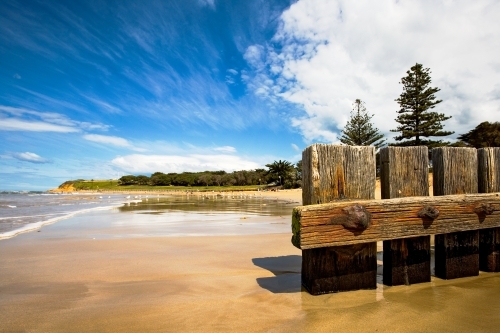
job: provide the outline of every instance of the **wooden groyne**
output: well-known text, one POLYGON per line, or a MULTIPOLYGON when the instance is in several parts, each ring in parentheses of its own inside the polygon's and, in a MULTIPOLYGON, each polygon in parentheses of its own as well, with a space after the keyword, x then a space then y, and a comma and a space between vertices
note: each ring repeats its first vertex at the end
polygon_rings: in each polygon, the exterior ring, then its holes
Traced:
POLYGON ((435 274, 437 278, 450 279, 478 275, 480 270, 491 272, 500 272, 500 148, 457 148, 445 147, 433 149, 432 156, 434 197, 429 197, 429 186, 428 181, 429 163, 427 147, 387 147, 380 150, 380 172, 382 200, 375 200, 375 179, 376 171, 374 147, 343 146, 314 144, 303 151, 303 206, 295 208, 292 217, 292 243, 302 250, 302 284, 312 294, 317 294, 362 289, 372 289, 376 287, 376 242, 383 241, 383 282, 387 285, 411 284, 429 282, 431 274, 430 260, 431 256, 430 235, 435 235, 435 274))

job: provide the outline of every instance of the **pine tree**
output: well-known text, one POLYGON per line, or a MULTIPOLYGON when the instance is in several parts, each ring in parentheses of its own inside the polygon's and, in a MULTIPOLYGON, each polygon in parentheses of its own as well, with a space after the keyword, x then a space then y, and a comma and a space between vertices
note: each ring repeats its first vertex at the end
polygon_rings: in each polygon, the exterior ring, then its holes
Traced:
POLYGON ((385 140, 381 140, 384 136, 378 132, 378 128, 374 128, 371 122, 372 114, 371 116, 367 113, 365 105, 360 99, 356 99, 353 105, 353 109, 351 112, 351 117, 342 131, 342 135, 340 139, 341 142, 347 145, 367 146, 372 145, 379 149, 384 144, 385 140))
POLYGON ((397 101, 401 107, 395 120, 401 125, 391 132, 399 132, 402 134, 395 137, 395 141, 408 140, 393 144, 399 146, 414 146, 425 145, 431 148, 449 144, 446 142, 431 140, 423 140, 422 138, 447 136, 455 132, 443 131, 443 127, 442 122, 452 117, 443 115, 445 114, 429 111, 443 101, 436 99, 434 94, 441 89, 429 87, 431 80, 429 68, 423 68, 422 64, 417 63, 407 72, 407 76, 401 79, 401 84, 403 84, 403 91, 397 101))

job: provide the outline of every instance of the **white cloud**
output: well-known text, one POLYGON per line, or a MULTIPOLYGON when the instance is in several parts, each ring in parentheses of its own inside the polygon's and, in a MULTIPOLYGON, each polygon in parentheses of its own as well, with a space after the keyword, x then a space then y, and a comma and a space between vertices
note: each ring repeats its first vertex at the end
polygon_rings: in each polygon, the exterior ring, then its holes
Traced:
POLYGON ((114 136, 110 136, 94 134, 87 134, 82 136, 86 140, 103 144, 108 145, 110 145, 118 147, 131 149, 137 151, 143 152, 146 150, 144 149, 135 147, 127 140, 123 138, 114 136))
POLYGON ((263 68, 265 64, 263 60, 264 52, 264 47, 263 47, 259 45, 252 45, 247 48, 247 49, 244 55, 245 60, 254 67, 258 69, 262 69, 263 68))
POLYGON ((229 172, 237 170, 249 170, 261 167, 258 163, 233 155, 219 154, 213 155, 193 154, 185 156, 175 155, 155 155, 133 154, 132 155, 122 156, 113 159, 111 163, 115 166, 126 172, 135 173, 174 172, 178 173, 185 172, 196 172, 208 170, 216 171, 219 170, 224 170, 229 172))
POLYGON ((236 148, 231 146, 224 146, 220 147, 217 147, 212 150, 217 151, 225 153, 236 153, 236 148))
POLYGON ((24 131, 47 132, 57 132, 64 133, 77 132, 80 131, 76 128, 67 126, 63 126, 44 122, 36 121, 29 121, 17 119, 9 118, 0 118, 0 130, 9 131, 24 131))
POLYGON ((90 141, 106 144, 108 144, 120 147, 129 147, 131 146, 129 142, 126 139, 114 136, 108 136, 93 134, 88 134, 83 136, 84 139, 90 141))
POLYGON ((34 153, 29 152, 25 152, 23 153, 13 153, 12 156, 18 160, 33 163, 40 163, 40 164, 44 163, 48 163, 50 162, 46 159, 34 153))
POLYGON ((454 117, 444 123, 445 129, 456 131, 455 135, 467 132, 482 121, 498 119, 500 114, 500 62, 497 57, 500 52, 500 28, 498 24, 499 2, 487 0, 470 2, 466 1, 359 1, 299 0, 282 14, 280 26, 271 43, 265 46, 253 45, 247 48, 245 58, 257 73, 248 79, 248 86, 259 96, 293 103, 304 109, 304 115, 290 119, 291 124, 300 130, 307 143, 315 140, 337 142, 337 135, 346 123, 354 100, 358 98, 365 101, 367 109, 374 116, 372 120, 383 133, 391 137, 396 135, 389 130, 396 128, 396 112, 399 108, 394 100, 403 92, 399 81, 416 62, 431 68, 432 85, 442 89, 435 95, 444 101, 434 110, 454 117))
POLYGON ((43 112, 27 109, 0 105, 0 130, 13 131, 25 131, 48 132, 57 132, 64 133, 79 132, 83 129, 90 130, 108 130, 109 125, 99 124, 95 124, 88 122, 75 121, 62 114, 51 112, 43 112))
POLYGON ((122 110, 119 108, 110 104, 110 103, 100 99, 88 96, 82 94, 83 98, 84 97, 99 107, 103 110, 109 113, 116 114, 121 114, 122 110))
POLYGON ((292 149, 298 152, 300 152, 300 149, 296 144, 292 143, 291 145, 292 149))

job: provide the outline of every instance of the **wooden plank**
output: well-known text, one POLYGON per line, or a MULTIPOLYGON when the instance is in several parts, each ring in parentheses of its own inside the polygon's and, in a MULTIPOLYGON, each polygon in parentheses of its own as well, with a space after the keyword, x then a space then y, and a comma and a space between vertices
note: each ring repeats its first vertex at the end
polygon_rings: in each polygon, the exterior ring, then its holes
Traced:
POLYGON ((429 170, 428 165, 429 163, 427 147, 386 147, 380 149, 380 155, 381 169, 380 173, 381 185, 381 195, 382 199, 387 199, 418 196, 429 196, 429 184, 428 180, 429 170))
MULTIPOLYGON (((486 148, 478 149, 478 187, 479 193, 485 193, 500 192, 500 148, 497 147, 493 148, 486 148)), ((480 230, 479 239, 479 259, 480 270, 490 272, 500 272, 500 228, 494 228, 492 229, 480 230)))
POLYGON ((338 292, 365 289, 374 289, 376 286, 376 276, 377 262, 372 258, 376 258, 377 248, 376 243, 351 245, 336 247, 327 247, 302 250, 302 283, 309 293, 316 295, 334 292, 338 292))
MULTIPOLYGON (((433 149, 433 186, 434 196, 469 193, 478 193, 478 177, 477 152, 475 148, 465 148, 442 147, 433 149)), ((449 279, 461 277, 474 276, 479 274, 479 231, 467 231, 462 234, 457 234, 453 233, 435 236, 435 272, 436 276, 444 279, 449 279)))
MULTIPOLYGON (((379 200, 343 200, 326 204, 295 207, 292 216, 292 230, 294 234, 294 245, 302 249, 318 248, 328 246, 339 246, 380 241, 398 238, 405 238, 448 233, 461 231, 491 228, 500 226, 500 193, 483 194, 454 195, 435 197, 414 197, 379 200), (369 225, 365 230, 361 226, 364 222, 362 211, 354 209, 361 205, 370 215, 369 225), (434 219, 423 215, 426 207, 434 207, 440 214, 434 219), (361 216, 360 221, 350 218, 357 215, 361 216), (358 224, 360 229, 354 229, 358 224)), ((432 216, 433 209, 428 209, 427 213, 432 216)))
POLYGON ((482 148, 477 150, 478 158, 478 189, 479 193, 491 193, 500 192, 500 147, 494 147, 496 148, 489 147, 491 148, 482 148))
POLYGON ((477 276, 479 273, 479 234, 476 230, 475 232, 456 232, 444 235, 437 235, 435 238, 435 276, 445 279, 452 279, 471 276, 477 276))
MULTIPOLYGON (((371 199, 375 198, 375 182, 376 172, 374 147, 361 147, 315 144, 304 150, 302 159, 303 167, 302 193, 304 205, 323 203, 345 198, 371 199)), ((344 246, 306 249, 302 251, 302 284, 312 295, 343 291, 376 288, 376 243, 344 246)), ((300 242, 300 230, 296 230, 292 238, 292 243, 300 242)))
MULTIPOLYGON (((381 189, 382 199, 399 198, 413 196, 429 196, 428 167, 428 147, 422 147, 388 147, 380 149, 381 173, 381 189)), ((430 236, 422 236, 403 239, 396 239, 383 241, 383 283, 392 286, 397 285, 430 282, 431 276, 430 262, 431 258, 430 245, 430 236)))
POLYGON ((430 236, 423 236, 403 239, 397 239, 383 242, 383 283, 390 286, 399 285, 407 285, 426 282, 430 282, 431 277, 430 264, 430 236))
POLYGON ((500 272, 500 228, 493 228, 489 229, 480 230, 479 237, 479 266, 481 271, 490 272, 500 272))
POLYGON ((432 149, 433 173, 433 196, 460 194, 478 193, 477 150, 474 148, 441 147, 432 149))
POLYGON ((304 150, 302 156, 302 162, 303 170, 302 191, 303 205, 326 203, 343 198, 375 199, 376 174, 375 157, 375 148, 372 146, 367 147, 363 146, 348 146, 321 144, 314 144, 304 150))

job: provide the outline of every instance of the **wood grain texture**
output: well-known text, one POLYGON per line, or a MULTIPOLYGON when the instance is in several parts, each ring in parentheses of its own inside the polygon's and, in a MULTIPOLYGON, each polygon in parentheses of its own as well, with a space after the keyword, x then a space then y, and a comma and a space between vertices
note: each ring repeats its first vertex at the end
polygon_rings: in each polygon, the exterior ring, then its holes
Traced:
MULTIPOLYGON (((429 196, 429 190, 428 147, 388 147, 380 149, 381 170, 380 174, 382 199, 387 199, 414 196, 429 196)), ((397 285, 430 282, 431 277, 430 262, 430 236, 422 236, 403 239, 395 239, 383 241, 383 283, 392 286, 397 285)))
MULTIPOLYGON (((433 184, 434 196, 470 193, 478 193, 478 177, 477 150, 473 148, 440 147, 442 148, 434 148, 432 152, 433 168, 433 184)), ((465 231, 459 234, 453 233, 435 236, 435 272, 436 276, 444 279, 449 279, 461 277, 474 276, 479 274, 479 231, 465 231)))
POLYGON ((500 192, 500 150, 499 146, 494 148, 482 148, 477 150, 478 160, 478 187, 479 193, 487 193, 500 192))
MULTIPOLYGON (((484 148, 478 149, 478 185, 479 193, 485 193, 500 192, 500 148, 497 147, 493 148, 484 148)), ((479 259, 480 270, 488 272, 500 272, 500 228, 491 228, 493 229, 480 230, 479 239, 479 259)))
MULTIPOLYGON (((348 198, 375 199, 375 183, 376 171, 374 147, 364 147, 315 144, 304 150, 302 159, 303 171, 302 189, 304 205, 317 204, 348 198)), ((343 291, 376 288, 376 243, 369 243, 337 247, 327 247, 306 249, 302 251, 302 285, 313 295, 343 291)), ((297 224, 292 224, 293 234, 291 243, 300 248, 300 227, 296 228, 297 224)), ((352 225, 348 221, 344 221, 346 225, 352 225)))
POLYGON ((431 278, 430 257, 430 236, 415 237, 391 240, 383 242, 383 283, 390 286, 401 285, 407 285, 426 282, 430 282, 431 278))
POLYGON ((335 247, 326 247, 302 250, 302 285, 313 295, 318 295, 327 293, 376 288, 376 256, 377 250, 376 243, 370 243, 335 247))
POLYGON ((435 276, 444 279, 452 279, 464 277, 475 276, 479 275, 479 233, 476 231, 470 231, 466 232, 456 232, 444 235, 439 235, 435 237, 435 276))
POLYGON ((381 199, 388 199, 415 196, 429 196, 429 185, 428 178, 429 168, 428 151, 427 147, 386 147, 380 149, 380 156, 381 168, 380 172, 381 186, 381 199))
POLYGON ((487 272, 500 272, 500 228, 492 228, 488 229, 480 230, 479 237, 479 270, 487 272))
POLYGON ((440 147, 432 149, 433 173, 433 190, 434 196, 459 194, 478 193, 478 175, 477 152, 475 148, 440 147))
POLYGON ((414 197, 379 200, 344 200, 332 203, 317 205, 295 207, 292 216, 292 229, 297 232, 297 245, 302 249, 318 248, 328 246, 337 246, 379 241, 393 239, 415 237, 437 234, 443 234, 460 231, 484 229, 500 226, 500 193, 493 193, 489 194, 476 194, 433 197, 414 197), (363 231, 353 231, 346 228, 339 222, 338 216, 345 216, 345 208, 357 204, 363 206, 371 215, 370 225, 363 231), (427 206, 435 207, 439 212, 439 216, 433 220, 429 218, 418 216, 419 212, 427 206), (491 215, 483 214, 476 209, 482 205, 495 209, 491 215))
POLYGON ((376 173, 375 158, 375 148, 372 146, 367 147, 363 146, 348 146, 321 144, 314 144, 305 149, 302 154, 303 178, 302 190, 303 204, 305 205, 325 203, 344 198, 354 198, 375 199, 375 194, 376 173))

